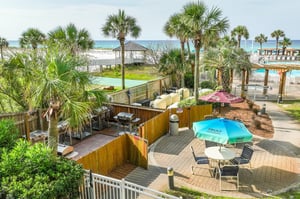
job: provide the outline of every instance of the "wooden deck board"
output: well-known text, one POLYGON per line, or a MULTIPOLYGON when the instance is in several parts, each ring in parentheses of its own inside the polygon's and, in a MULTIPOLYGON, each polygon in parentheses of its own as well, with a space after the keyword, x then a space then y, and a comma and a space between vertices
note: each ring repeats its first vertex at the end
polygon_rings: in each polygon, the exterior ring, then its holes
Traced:
POLYGON ((113 140, 118 136, 118 129, 113 126, 100 131, 93 131, 93 134, 90 136, 83 139, 79 141, 77 141, 77 143, 73 145, 75 153, 79 153, 75 156, 71 158, 74 160, 78 160, 79 158, 84 156, 93 151, 94 151, 102 146, 103 146, 113 140))

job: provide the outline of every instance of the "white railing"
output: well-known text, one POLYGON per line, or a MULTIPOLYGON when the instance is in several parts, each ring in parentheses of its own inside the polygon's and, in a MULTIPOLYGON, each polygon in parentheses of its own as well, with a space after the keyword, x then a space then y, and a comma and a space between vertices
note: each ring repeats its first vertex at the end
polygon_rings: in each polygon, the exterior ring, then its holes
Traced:
POLYGON ((170 199, 180 199, 180 198, 142 186, 124 180, 120 180, 105 176, 97 174, 86 172, 84 175, 84 181, 83 185, 79 188, 80 194, 80 199, 159 199, 163 198, 170 199))

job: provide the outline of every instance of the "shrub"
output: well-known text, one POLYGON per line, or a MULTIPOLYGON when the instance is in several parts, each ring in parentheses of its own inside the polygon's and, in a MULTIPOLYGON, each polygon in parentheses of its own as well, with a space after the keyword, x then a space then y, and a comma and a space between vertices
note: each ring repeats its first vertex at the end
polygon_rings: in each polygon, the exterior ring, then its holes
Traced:
POLYGON ((78 188, 81 182, 84 172, 81 166, 75 162, 52 154, 52 150, 41 143, 39 143, 32 145, 28 142, 24 140, 19 140, 11 151, 4 150, 2 156, 2 162, 0 162, 0 173, 1 179, 0 183, 2 191, 10 198, 37 198, 44 199, 65 198, 63 199, 72 198, 76 198, 78 195, 78 188))
POLYGON ((206 88, 213 89, 214 90, 216 86, 216 83, 211 81, 203 81, 200 83, 200 87, 202 88, 206 88))
POLYGON ((193 77, 192 73, 188 72, 190 73, 187 73, 184 75, 185 87, 189 88, 193 88, 194 86, 194 75, 193 77))
POLYGON ((18 139, 20 134, 16 126, 15 125, 13 120, 0 120, 0 155, 1 157, 1 152, 4 148, 8 150, 11 150, 14 146, 18 139))

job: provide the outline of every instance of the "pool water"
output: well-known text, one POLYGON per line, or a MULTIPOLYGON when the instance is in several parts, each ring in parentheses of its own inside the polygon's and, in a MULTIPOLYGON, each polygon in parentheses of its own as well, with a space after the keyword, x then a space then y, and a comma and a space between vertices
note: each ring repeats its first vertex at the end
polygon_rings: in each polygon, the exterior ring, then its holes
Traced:
MULTIPOLYGON (((294 77, 300 77, 300 70, 292 70, 288 72, 287 71, 287 76, 294 77)), ((265 71, 265 69, 258 69, 254 71, 253 70, 253 75, 257 74, 260 75, 264 75, 265 71)), ((279 71, 273 70, 269 70, 269 75, 279 75, 278 72, 279 71)))

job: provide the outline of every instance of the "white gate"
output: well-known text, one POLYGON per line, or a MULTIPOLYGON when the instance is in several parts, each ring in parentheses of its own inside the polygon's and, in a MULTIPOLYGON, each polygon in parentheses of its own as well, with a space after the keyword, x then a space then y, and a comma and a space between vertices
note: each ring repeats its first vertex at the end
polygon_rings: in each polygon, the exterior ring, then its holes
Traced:
POLYGON ((123 180, 120 180, 101 175, 87 172, 84 175, 84 181, 83 185, 79 188, 80 194, 80 199, 159 199, 163 198, 166 199, 180 199, 180 198, 161 192, 145 187, 123 180))

